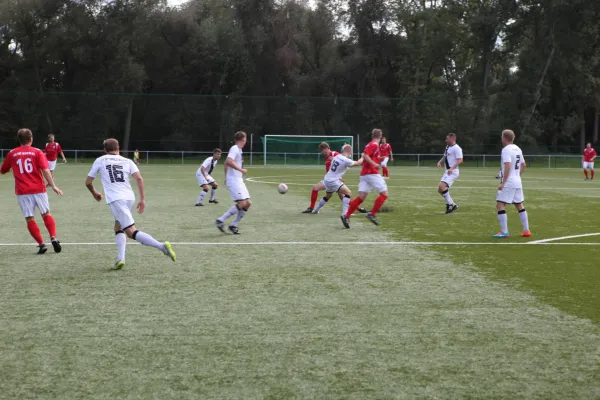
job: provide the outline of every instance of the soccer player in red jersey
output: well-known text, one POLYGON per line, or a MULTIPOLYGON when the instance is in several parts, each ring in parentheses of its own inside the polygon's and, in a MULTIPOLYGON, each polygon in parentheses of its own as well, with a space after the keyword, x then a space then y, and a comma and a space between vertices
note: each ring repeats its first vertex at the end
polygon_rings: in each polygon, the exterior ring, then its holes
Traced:
POLYGON ((54 134, 48 134, 48 143, 46 143, 43 153, 45 154, 48 161, 49 167, 52 177, 54 177, 54 171, 56 166, 58 155, 60 154, 65 164, 67 161, 63 151, 59 143, 55 142, 54 134))
POLYGON ((372 131, 372 141, 366 146, 362 155, 363 161, 359 185, 358 189, 359 193, 358 197, 351 201, 347 213, 341 217, 343 224, 346 228, 350 228, 349 221, 350 216, 357 210, 360 205, 366 198, 369 192, 374 189, 379 193, 370 212, 367 214, 367 218, 376 225, 380 225, 376 218, 376 214, 387 199, 387 186, 383 178, 379 173, 380 166, 377 162, 380 158, 380 143, 382 136, 382 132, 379 128, 372 131))
POLYGON ((386 138, 384 136, 380 145, 380 149, 381 165, 384 179, 389 179, 389 172, 387 166, 389 160, 393 161, 393 156, 392 149, 391 145, 387 142, 386 138))
POLYGON ((595 172, 594 169, 594 162, 597 155, 595 150, 591 147, 591 143, 587 143, 586 149, 584 150, 583 157, 583 167, 585 176, 585 180, 589 180, 588 173, 588 168, 591 173, 591 179, 594 179, 595 172))
POLYGON ((39 209, 45 225, 50 235, 53 248, 56 253, 61 252, 61 246, 56 237, 56 226, 54 218, 51 216, 44 178, 58 195, 63 195, 62 191, 56 186, 50 172, 47 158, 42 151, 31 146, 33 139, 32 132, 28 129, 19 129, 17 138, 20 146, 10 151, 6 157, 0 169, 0 174, 4 175, 12 169, 15 181, 15 190, 22 213, 26 220, 29 232, 38 244, 38 254, 45 254, 47 249, 38 226, 35 220, 35 207, 39 209))
MULTIPOLYGON (((322 142, 319 146, 320 153, 325 157, 325 168, 327 173, 330 168, 332 160, 340 153, 335 151, 331 151, 330 146, 326 142, 322 142)), ((311 200, 310 206, 302 213, 312 213, 315 207, 317 200, 319 196, 319 191, 324 190, 326 186, 321 182, 312 187, 311 200)))

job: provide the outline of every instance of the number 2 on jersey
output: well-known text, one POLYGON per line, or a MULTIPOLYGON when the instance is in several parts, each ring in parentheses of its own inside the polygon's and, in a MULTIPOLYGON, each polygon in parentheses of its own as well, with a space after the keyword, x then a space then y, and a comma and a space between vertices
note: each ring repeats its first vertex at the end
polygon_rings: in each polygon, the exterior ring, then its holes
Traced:
POLYGON ((32 173, 34 169, 33 165, 32 160, 31 158, 25 158, 23 162, 23 159, 17 159, 16 163, 19 167, 19 170, 21 174, 26 173, 32 173))
POLYGON ((106 165, 105 169, 106 168, 108 172, 110 179, 111 183, 120 182, 125 182, 123 171, 122 172, 123 167, 119 165, 106 165))
POLYGON ((520 169, 521 157, 520 155, 516 155, 516 157, 515 170, 519 170, 520 169))

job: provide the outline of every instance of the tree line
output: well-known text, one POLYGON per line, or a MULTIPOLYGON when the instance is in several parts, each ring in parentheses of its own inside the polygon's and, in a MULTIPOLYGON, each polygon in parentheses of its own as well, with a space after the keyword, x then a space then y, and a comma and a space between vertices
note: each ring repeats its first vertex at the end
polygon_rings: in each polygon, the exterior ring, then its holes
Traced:
POLYGON ((116 136, 127 146, 156 150, 205 150, 215 147, 226 147, 235 131, 241 129, 259 136, 270 134, 356 135, 366 138, 373 127, 382 128, 397 152, 439 152, 446 132, 456 132, 463 147, 472 153, 498 151, 500 130, 510 128, 517 132, 518 142, 528 152, 579 152, 587 141, 597 142, 600 117, 600 99, 597 88, 600 76, 600 2, 585 0, 322 0, 309 3, 303 0, 190 0, 181 7, 169 7, 166 0, 3 0, 0 4, 0 147, 12 147, 17 128, 27 125, 39 136, 54 132, 66 148, 97 148, 102 138, 116 136))

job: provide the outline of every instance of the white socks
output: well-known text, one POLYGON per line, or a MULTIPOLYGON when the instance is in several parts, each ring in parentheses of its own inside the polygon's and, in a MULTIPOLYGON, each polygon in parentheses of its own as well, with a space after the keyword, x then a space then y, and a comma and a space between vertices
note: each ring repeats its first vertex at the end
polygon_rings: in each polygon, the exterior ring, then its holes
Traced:
POLYGON ((524 232, 529 231, 528 215, 525 209, 523 209, 519 211, 519 217, 520 217, 524 232))
POLYGON ((237 214, 239 210, 237 206, 238 205, 234 205, 227 211, 226 211, 224 215, 219 218, 218 217, 218 221, 224 222, 230 217, 233 215, 237 214))
POLYGON ((207 191, 202 190, 200 193, 199 197, 198 195, 197 203, 201 203, 205 196, 207 192, 207 191))
POLYGON ((232 223, 231 226, 237 227, 238 224, 246 214, 246 210, 242 209, 239 209, 236 217, 232 223))
POLYGON ((126 250, 127 238, 126 234, 122 231, 118 231, 120 232, 116 232, 116 242, 118 249, 118 256, 117 260, 120 261, 125 261, 125 254, 126 250))
POLYGON ((214 188, 211 190, 210 201, 213 201, 215 199, 216 191, 218 189, 214 189, 214 188))
POLYGON ((321 199, 317 206, 314 210, 314 212, 318 211, 327 203, 328 199, 324 197, 324 198, 321 199))
POLYGON ((342 200, 342 215, 346 215, 347 212, 350 204, 351 198, 347 196, 345 196, 342 200))
POLYGON ((508 232, 507 223, 507 218, 506 211, 504 210, 500 211, 498 211, 498 220, 500 224, 501 231, 502 233, 506 233, 508 232))
POLYGON ((446 190, 446 191, 442 193, 442 195, 446 201, 446 204, 449 205, 454 205, 453 199, 451 197, 449 193, 449 190, 446 190))
POLYGON ((148 246, 154 247, 160 250, 164 253, 164 246, 163 244, 159 242, 150 235, 146 233, 140 231, 136 231, 133 235, 133 239, 137 241, 143 245, 148 246))

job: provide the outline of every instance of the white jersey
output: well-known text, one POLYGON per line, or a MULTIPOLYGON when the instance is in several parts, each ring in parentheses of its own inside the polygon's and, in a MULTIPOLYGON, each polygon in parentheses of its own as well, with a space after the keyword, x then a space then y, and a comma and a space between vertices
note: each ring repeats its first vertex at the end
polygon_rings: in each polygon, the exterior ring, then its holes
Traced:
POLYGON ((88 175, 90 177, 95 178, 100 174, 106 201, 109 204, 117 200, 135 200, 135 195, 129 181, 130 176, 140 171, 132 160, 115 154, 108 154, 96 159, 88 175))
POLYGON ((207 175, 210 175, 214 168, 217 164, 219 160, 215 160, 212 156, 205 159, 201 166, 197 171, 197 175, 202 175, 202 170, 201 172, 202 167, 204 167, 207 175))
POLYGON ((521 168, 525 161, 523 154, 520 148, 514 144, 510 144, 505 146, 501 154, 501 179, 504 179, 505 164, 510 162, 511 166, 509 172, 509 176, 505 183, 504 187, 509 188, 522 188, 521 173, 521 168))
POLYGON ((331 163, 330 169, 327 173, 324 178, 325 181, 336 181, 342 178, 342 176, 347 172, 348 168, 354 165, 354 161, 348 158, 341 154, 337 154, 334 158, 331 163))
MULTIPOLYGON (((459 145, 456 144, 452 146, 446 146, 445 153, 444 152, 445 158, 445 167, 448 171, 452 166, 456 164, 457 160, 463 158, 463 154, 462 150, 459 145)), ((455 168, 458 169, 458 166, 455 168)))
MULTIPOLYGON (((231 158, 236 164, 239 168, 243 168, 243 161, 242 152, 241 148, 237 145, 233 145, 230 149, 228 153, 227 158, 231 158)), ((227 170, 226 179, 229 184, 232 180, 241 181, 243 180, 243 175, 241 172, 234 169, 228 166, 227 170)))

